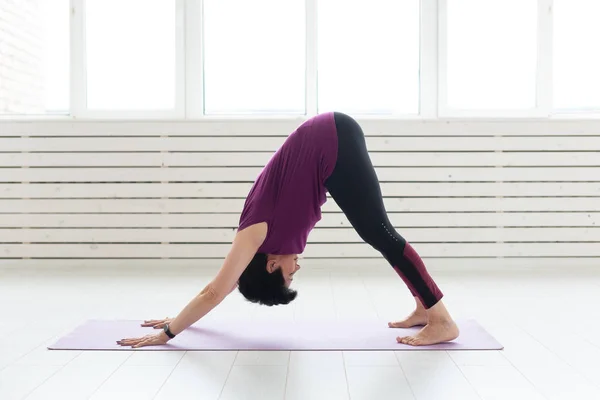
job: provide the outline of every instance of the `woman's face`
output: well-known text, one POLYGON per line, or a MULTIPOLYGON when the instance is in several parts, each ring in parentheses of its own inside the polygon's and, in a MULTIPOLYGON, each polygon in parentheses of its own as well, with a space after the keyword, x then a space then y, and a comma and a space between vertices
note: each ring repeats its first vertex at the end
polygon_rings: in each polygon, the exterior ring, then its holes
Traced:
POLYGON ((268 272, 272 273, 278 269, 281 269, 282 274, 283 274, 286 286, 289 287, 293 279, 294 274, 300 269, 300 265, 297 264, 298 256, 294 254, 295 255, 268 255, 267 268, 268 272))

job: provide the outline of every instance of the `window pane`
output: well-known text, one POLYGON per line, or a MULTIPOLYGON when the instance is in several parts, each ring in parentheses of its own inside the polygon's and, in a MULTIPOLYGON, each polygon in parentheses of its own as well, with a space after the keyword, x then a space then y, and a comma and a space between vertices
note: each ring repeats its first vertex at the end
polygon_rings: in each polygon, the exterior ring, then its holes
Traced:
POLYGON ((534 108, 536 104, 537 25, 537 0, 448 0, 447 7, 447 85, 448 107, 463 109, 485 109, 489 110, 534 108))
POLYGON ((280 113, 305 113, 305 0, 204 0, 204 56, 205 108, 206 114, 263 112, 280 113))
POLYGON ((417 114, 419 109, 419 25, 420 13, 418 0, 378 0, 350 2, 343 0, 323 0, 318 2, 318 102, 320 111, 330 111, 335 110, 358 113, 392 113, 417 114))
POLYGON ((69 105, 69 0, 55 0, 53 1, 0 1, 0 114, 31 114, 68 113, 69 105))
POLYGON ((598 38, 600 38, 600 2, 596 0, 554 0, 553 71, 554 85, 553 89, 554 107, 561 109, 600 109, 600 58, 598 54, 598 38))
POLYGON ((87 104, 89 109, 130 110, 173 109, 175 105, 176 49, 175 0, 86 0, 86 38, 87 104))

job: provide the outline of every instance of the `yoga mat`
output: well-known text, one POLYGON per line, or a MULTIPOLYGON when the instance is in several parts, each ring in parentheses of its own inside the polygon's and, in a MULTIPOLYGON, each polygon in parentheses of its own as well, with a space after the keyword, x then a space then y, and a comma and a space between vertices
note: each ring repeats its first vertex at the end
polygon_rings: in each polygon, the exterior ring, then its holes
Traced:
MULTIPOLYGON (((499 350, 504 348, 474 320, 457 321, 461 334, 455 341, 436 345, 416 347, 397 343, 396 337, 416 333, 420 327, 405 329, 388 328, 386 323, 352 321, 348 322, 314 322, 256 321, 252 322, 200 321, 164 345, 138 348, 133 350, 141 351, 254 350, 431 350, 499 350)), ((116 340, 139 337, 160 331, 150 328, 144 328, 140 326, 141 321, 123 320, 89 320, 47 348, 51 350, 131 350, 133 348, 116 345, 116 340)))

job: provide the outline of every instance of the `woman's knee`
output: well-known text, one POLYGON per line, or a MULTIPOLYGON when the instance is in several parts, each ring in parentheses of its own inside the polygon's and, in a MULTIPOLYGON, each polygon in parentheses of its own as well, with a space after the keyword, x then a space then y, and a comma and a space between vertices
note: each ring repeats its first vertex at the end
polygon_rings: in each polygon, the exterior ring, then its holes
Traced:
POLYGON ((369 226, 367 229, 357 230, 358 233, 364 242, 381 252, 386 252, 392 249, 396 249, 399 247, 404 247, 406 243, 405 239, 390 225, 385 223, 381 223, 369 226))

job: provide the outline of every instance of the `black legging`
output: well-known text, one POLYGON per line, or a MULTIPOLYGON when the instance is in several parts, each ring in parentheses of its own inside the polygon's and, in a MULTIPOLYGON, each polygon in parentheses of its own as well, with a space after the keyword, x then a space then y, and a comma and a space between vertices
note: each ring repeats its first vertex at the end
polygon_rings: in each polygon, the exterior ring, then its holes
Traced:
POLYGON ((364 134, 359 124, 352 118, 342 113, 334 113, 338 139, 338 158, 333 172, 325 184, 332 197, 344 213, 356 231, 363 240, 381 253, 407 285, 413 296, 418 297, 426 308, 430 308, 440 300, 443 295, 427 271, 421 259, 414 249, 396 231, 390 222, 386 212, 378 179, 367 150, 364 134))

